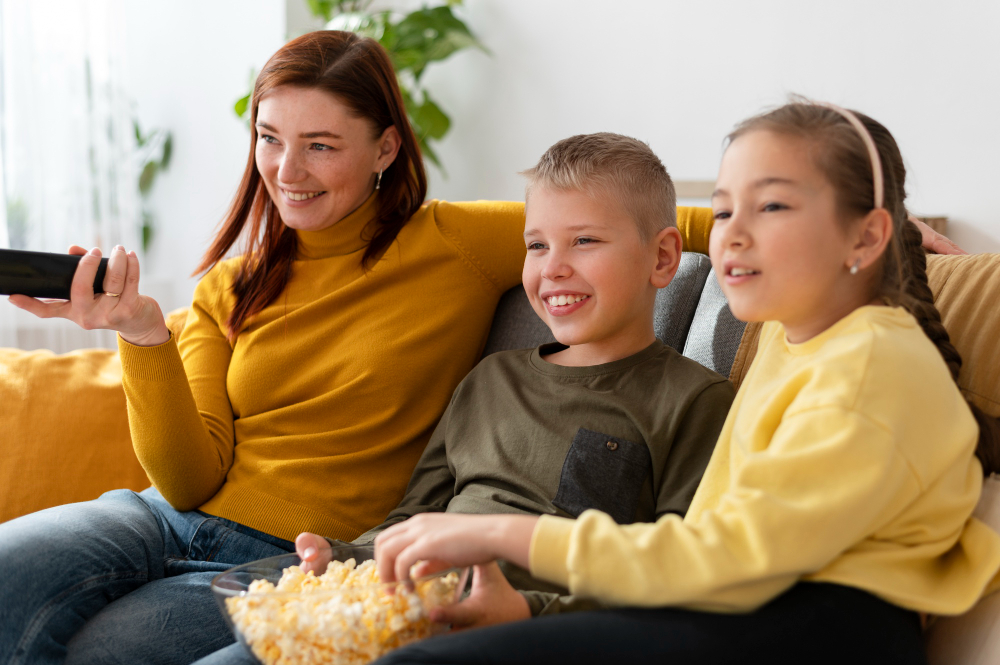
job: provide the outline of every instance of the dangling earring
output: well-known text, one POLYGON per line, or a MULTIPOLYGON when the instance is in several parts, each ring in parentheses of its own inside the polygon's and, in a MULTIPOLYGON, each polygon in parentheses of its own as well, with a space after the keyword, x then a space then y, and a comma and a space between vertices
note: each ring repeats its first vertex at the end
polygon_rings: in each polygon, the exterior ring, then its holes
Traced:
POLYGON ((380 167, 380 170, 377 177, 375 190, 379 190, 380 188, 380 184, 382 177, 383 167, 380 167))
POLYGON ((851 267, 849 271, 851 275, 856 275, 859 271, 861 260, 860 258, 857 258, 851 267))

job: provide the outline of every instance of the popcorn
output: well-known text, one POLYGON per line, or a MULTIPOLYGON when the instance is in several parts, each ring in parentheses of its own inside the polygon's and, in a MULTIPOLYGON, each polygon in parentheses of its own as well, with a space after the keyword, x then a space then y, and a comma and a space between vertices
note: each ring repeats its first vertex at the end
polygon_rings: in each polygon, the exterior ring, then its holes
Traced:
POLYGON ((390 594, 380 580, 373 560, 357 565, 353 558, 344 562, 332 561, 323 575, 315 576, 312 571, 304 572, 297 566, 287 567, 276 585, 267 580, 255 580, 241 596, 227 598, 224 602, 232 620, 257 658, 265 665, 290 665, 331 663, 350 665, 369 663, 396 648, 431 635, 433 627, 426 610, 450 604, 456 599, 460 577, 454 572, 419 581, 412 585, 395 585, 395 593, 390 594))

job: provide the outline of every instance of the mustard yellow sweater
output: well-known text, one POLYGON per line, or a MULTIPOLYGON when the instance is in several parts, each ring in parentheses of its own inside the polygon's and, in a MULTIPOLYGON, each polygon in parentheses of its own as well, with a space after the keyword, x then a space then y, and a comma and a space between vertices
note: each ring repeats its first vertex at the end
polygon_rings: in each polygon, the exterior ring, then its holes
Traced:
POLYGON ((619 526, 602 513, 587 511, 576 521, 546 516, 536 526, 529 555, 532 574, 569 587, 573 593, 616 603, 647 606, 676 605, 720 611, 749 611, 784 591, 800 579, 836 583, 864 589, 904 608, 938 614, 960 614, 979 598, 1000 566, 1000 535, 970 516, 980 495, 983 470, 973 454, 979 430, 935 347, 905 310, 885 307, 862 307, 805 344, 787 344, 781 325, 769 322, 762 331, 758 353, 727 418, 716 449, 686 517, 666 516, 654 524, 619 526))
MULTIPOLYGON (((138 458, 158 491, 178 510, 201 509, 287 540, 306 530, 348 541, 380 523, 397 504, 430 434, 456 387, 480 356, 501 293, 519 283, 525 251, 523 204, 490 202, 462 203, 428 202, 409 221, 384 257, 366 274, 359 263, 367 241, 361 235, 374 213, 375 197, 326 231, 298 233, 299 250, 286 291, 241 330, 234 345, 226 340, 225 325, 235 300, 230 291, 235 262, 224 262, 212 270, 199 283, 181 341, 144 349, 119 340, 132 439, 138 458)), ((695 251, 706 251, 711 210, 681 208, 679 225, 695 251)))

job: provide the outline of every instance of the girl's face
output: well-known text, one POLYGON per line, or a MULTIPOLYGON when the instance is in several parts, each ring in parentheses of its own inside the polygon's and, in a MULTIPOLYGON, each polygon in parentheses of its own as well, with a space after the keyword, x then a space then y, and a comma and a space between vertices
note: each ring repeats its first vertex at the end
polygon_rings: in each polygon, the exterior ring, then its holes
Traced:
POLYGON ((399 147, 399 134, 393 126, 378 136, 370 119, 360 117, 333 95, 321 89, 286 86, 274 88, 259 103, 256 124, 258 136, 255 152, 256 163, 270 197, 276 204, 282 220, 289 227, 300 230, 316 231, 328 228, 360 206, 374 190, 376 173, 393 162, 399 147))
POLYGON ((870 299, 862 276, 848 273, 857 245, 837 215, 835 190, 816 166, 813 154, 820 146, 804 139, 757 129, 739 137, 728 147, 723 158, 712 202, 716 222, 711 233, 710 252, 712 263, 734 315, 745 321, 777 320, 784 325, 789 342, 801 342, 815 336, 870 299))

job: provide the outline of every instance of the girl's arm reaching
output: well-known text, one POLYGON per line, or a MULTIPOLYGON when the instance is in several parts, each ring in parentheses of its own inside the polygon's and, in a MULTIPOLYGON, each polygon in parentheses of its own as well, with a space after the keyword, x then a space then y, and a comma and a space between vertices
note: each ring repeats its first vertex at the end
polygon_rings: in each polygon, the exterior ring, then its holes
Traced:
POLYGON ((504 559, 524 568, 528 567, 531 538, 538 517, 519 515, 471 515, 427 513, 415 516, 386 530, 375 539, 375 555, 381 580, 388 582, 406 579, 411 566, 419 561, 442 562, 457 566, 465 566, 489 563, 497 559, 504 559))

